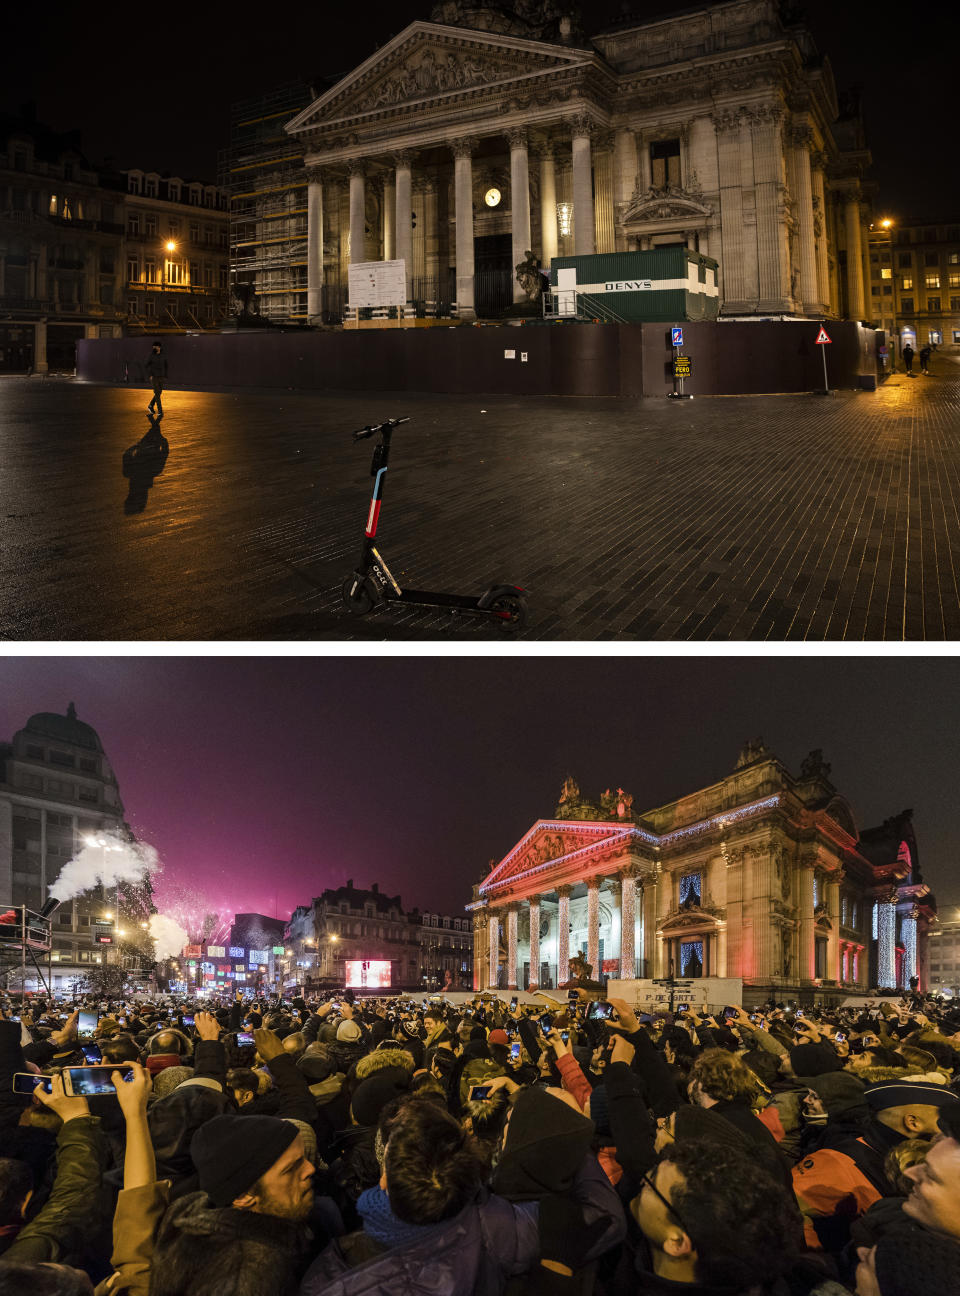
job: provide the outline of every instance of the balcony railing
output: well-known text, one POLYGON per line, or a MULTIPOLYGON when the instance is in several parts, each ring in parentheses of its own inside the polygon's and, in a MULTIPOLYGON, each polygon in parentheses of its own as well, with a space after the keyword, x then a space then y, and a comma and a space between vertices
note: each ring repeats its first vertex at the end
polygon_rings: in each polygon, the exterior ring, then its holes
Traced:
POLYGON ((0 298, 0 310, 21 313, 41 313, 50 311, 52 307, 52 302, 48 300, 33 299, 5 296, 0 298))

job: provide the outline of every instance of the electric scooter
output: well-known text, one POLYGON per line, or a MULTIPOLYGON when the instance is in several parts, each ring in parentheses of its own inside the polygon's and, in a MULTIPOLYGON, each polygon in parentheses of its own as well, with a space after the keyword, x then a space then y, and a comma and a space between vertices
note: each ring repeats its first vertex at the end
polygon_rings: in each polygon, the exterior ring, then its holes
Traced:
POLYGON ((374 543, 380 518, 393 429, 411 420, 404 418, 388 420, 378 425, 367 426, 352 434, 354 442, 380 435, 373 452, 371 472, 374 482, 359 565, 343 584, 342 597, 347 610, 354 615, 364 615, 377 606, 396 603, 445 608, 453 615, 464 613, 492 618, 504 629, 520 629, 527 623, 528 607, 525 592, 521 587, 502 584, 492 585, 479 597, 443 592, 401 589, 374 543))

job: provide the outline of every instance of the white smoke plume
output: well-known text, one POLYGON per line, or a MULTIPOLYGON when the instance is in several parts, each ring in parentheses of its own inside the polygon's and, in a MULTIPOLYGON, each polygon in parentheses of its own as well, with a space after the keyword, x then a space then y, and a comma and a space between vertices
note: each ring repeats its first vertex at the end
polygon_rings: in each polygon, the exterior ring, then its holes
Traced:
POLYGON ((180 955, 185 945, 190 944, 187 931, 172 918, 155 913, 149 920, 148 930, 155 943, 155 960, 160 961, 180 955))
POLYGON ((159 858, 154 848, 142 842, 131 843, 114 833, 97 834, 94 844, 86 844, 80 852, 64 866, 57 879, 49 888, 50 897, 64 903, 99 885, 111 888, 121 884, 140 884, 159 867, 159 858))

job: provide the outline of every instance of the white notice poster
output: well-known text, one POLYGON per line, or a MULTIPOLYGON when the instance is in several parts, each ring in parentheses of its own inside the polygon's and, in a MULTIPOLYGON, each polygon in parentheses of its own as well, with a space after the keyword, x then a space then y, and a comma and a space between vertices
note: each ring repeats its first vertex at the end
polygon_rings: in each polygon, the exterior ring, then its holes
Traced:
POLYGON ((351 263, 348 268, 349 306, 356 308, 384 307, 405 305, 406 300, 405 260, 351 263))

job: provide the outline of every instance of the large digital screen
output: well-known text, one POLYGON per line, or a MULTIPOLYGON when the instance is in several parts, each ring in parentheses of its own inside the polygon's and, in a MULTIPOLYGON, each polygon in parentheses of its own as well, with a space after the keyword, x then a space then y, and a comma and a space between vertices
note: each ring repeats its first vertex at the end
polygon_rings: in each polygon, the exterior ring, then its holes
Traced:
POLYGON ((346 987, 351 988, 391 988, 391 963, 387 961, 371 961, 347 960, 345 964, 346 970, 346 987))

